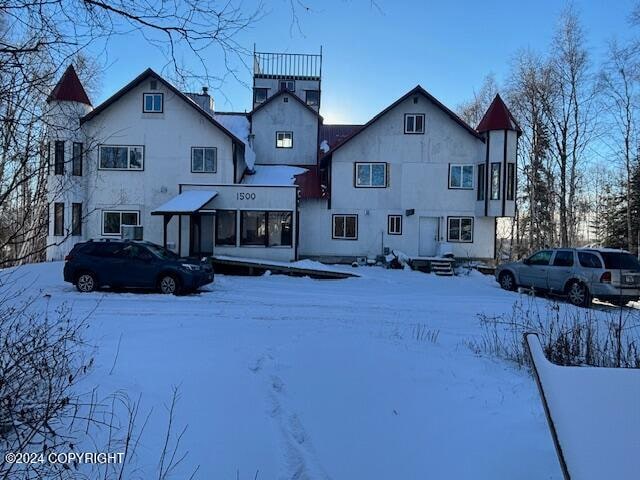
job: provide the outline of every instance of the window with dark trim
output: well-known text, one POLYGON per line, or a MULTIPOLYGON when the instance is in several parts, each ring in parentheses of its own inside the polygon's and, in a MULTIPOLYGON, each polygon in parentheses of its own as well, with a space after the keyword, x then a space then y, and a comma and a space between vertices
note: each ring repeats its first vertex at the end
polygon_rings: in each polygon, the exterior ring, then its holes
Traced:
POLYGON ((99 150, 99 169, 104 170, 144 170, 144 146, 138 146, 100 145, 99 150))
POLYGON ((83 158, 83 143, 74 142, 73 145, 72 168, 72 175, 77 176, 82 176, 83 172, 83 164, 82 166, 83 158))
POLYGON ((507 163, 507 185, 506 200, 514 200, 515 190, 515 163, 507 163))
POLYGON ((318 90, 306 90, 305 93, 305 98, 306 104, 310 106, 315 107, 319 106, 320 97, 319 92, 318 90))
POLYGON ((332 236, 333 239, 358 240, 358 219, 357 215, 344 215, 339 214, 333 215, 332 236))
POLYGON ((404 119, 404 134, 424 134, 425 115, 423 114, 405 114, 404 119))
POLYGON ((82 235, 82 203, 72 203, 72 236, 78 236, 82 235))
POLYGON ((354 184, 356 188, 383 188, 387 187, 387 163, 363 162, 355 162, 354 175, 355 175, 354 184))
POLYGON ((500 185, 501 163, 491 163, 490 190, 491 188, 490 195, 490 200, 500 200, 500 185))
POLYGON ((485 164, 479 164, 477 171, 477 200, 480 201, 485 200, 485 189, 486 185, 485 172, 485 164))
POLYGON ((191 147, 191 171, 195 173, 215 173, 217 170, 217 148, 213 147, 191 147))
POLYGON ((281 90, 293 92, 295 91, 295 81, 293 80, 280 80, 279 85, 279 89, 281 90))
POLYGON ((102 235, 121 235, 121 229, 122 225, 139 225, 139 211, 106 210, 102 212, 102 235))
POLYGON ((65 151, 65 141, 55 141, 54 158, 54 171, 55 175, 64 175, 65 151))
POLYGON ((216 227, 215 242, 216 245, 236 246, 236 229, 237 215, 236 210, 217 210, 216 213, 215 229, 216 227))
POLYGON ((473 165, 449 165, 449 189, 473 189, 473 165))
POLYGON ((241 217, 240 226, 240 246, 289 247, 293 246, 293 223, 292 225, 293 213, 290 211, 249 211, 245 210, 240 212, 241 217))
POLYGON ((268 94, 268 88, 261 88, 258 87, 254 88, 254 103, 258 104, 262 104, 263 103, 267 100, 268 94))
POLYGON ((469 243, 473 242, 473 217, 448 217, 447 237, 449 242, 469 243))
POLYGON ((64 236, 64 203, 54 203, 54 236, 64 236))
POLYGON ((388 215, 388 235, 402 235, 402 215, 388 215))
POLYGON ((143 93, 143 113, 163 113, 163 93, 143 93))
POLYGON ((277 131, 276 134, 276 148, 293 148, 293 133, 290 131, 277 131))

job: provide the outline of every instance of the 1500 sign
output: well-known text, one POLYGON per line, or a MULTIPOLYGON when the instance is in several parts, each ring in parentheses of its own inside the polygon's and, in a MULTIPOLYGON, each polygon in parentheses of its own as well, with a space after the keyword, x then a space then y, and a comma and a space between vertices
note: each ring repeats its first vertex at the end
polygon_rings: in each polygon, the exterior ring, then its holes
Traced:
POLYGON ((255 200, 256 198, 256 193, 238 192, 237 193, 237 200, 255 200))

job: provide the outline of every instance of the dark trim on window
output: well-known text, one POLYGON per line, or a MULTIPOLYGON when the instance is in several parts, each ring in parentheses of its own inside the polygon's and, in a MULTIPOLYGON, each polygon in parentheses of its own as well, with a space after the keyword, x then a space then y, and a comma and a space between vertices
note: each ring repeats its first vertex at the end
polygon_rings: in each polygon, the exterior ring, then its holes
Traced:
POLYGON ((295 92, 295 80, 283 79, 279 79, 278 82, 278 90, 281 91, 291 92, 295 92), (293 88, 289 89, 287 85, 289 84, 287 83, 292 83, 293 88), (285 88, 282 88, 282 83, 286 83, 285 88))
MULTIPOLYGON (((454 243, 473 243, 474 239, 474 230, 475 226, 474 217, 468 216, 448 216, 447 219, 446 226, 447 242, 454 243), (462 240, 460 239, 456 240, 452 240, 450 236, 450 221, 453 219, 460 220, 467 219, 471 220, 471 240, 462 240)), ((460 238, 462 233, 462 222, 460 222, 460 238)))
POLYGON ((253 103, 259 105, 266 102, 269 96, 269 91, 270 89, 266 87, 254 87, 253 92, 253 103), (259 91, 264 92, 265 96, 263 101, 260 101, 260 102, 256 100, 256 93, 259 91))
POLYGON ((275 144, 276 148, 285 149, 292 149, 293 147, 293 131, 276 131, 275 142, 275 144), (278 134, 290 134, 291 138, 291 146, 287 147, 288 146, 278 146, 278 134))
POLYGON ((449 163, 448 166, 448 183, 447 181, 448 190, 472 190, 476 187, 473 183, 475 180, 475 167, 473 164, 469 164, 449 163), (461 187, 455 187, 451 186, 451 171, 452 167, 461 167, 461 176, 460 178, 461 182, 461 187), (472 187, 466 187, 462 186, 464 184, 463 179, 463 173, 464 167, 469 167, 469 166, 473 168, 472 179, 472 187))
POLYGON ((505 216, 506 209, 507 177, 507 151, 508 131, 504 130, 503 155, 503 165, 502 170, 504 173, 501 178, 502 184, 502 216, 505 216))
POLYGON ((63 175, 65 168, 65 141, 56 140, 54 146, 54 175, 63 175))
MULTIPOLYGON (((490 146, 490 132, 487 132, 486 141, 485 169, 485 195, 484 216, 488 216, 488 209, 490 194, 489 186, 490 166, 489 158, 490 146)), ((494 256, 495 259, 495 253, 494 256)))
POLYGON ((388 188, 388 172, 389 168, 387 162, 354 162, 354 170, 353 184, 354 188, 388 188), (384 185, 358 185, 357 180, 357 171, 358 165, 385 165, 385 172, 384 185))
POLYGON ((143 92, 142 111, 144 113, 158 113, 156 114, 164 113, 164 93, 160 92, 143 92), (155 96, 160 95, 161 97, 161 109, 160 111, 152 110, 146 110, 145 105, 145 99, 147 95, 150 95, 155 96))
POLYGON ((486 192, 485 186, 486 186, 485 176, 486 176, 485 164, 477 164, 477 201, 481 201, 485 200, 486 192))
POLYGON ((54 222, 54 236, 64 236, 64 203, 59 203, 57 202, 53 204, 54 210, 54 216, 53 214, 54 222))
POLYGON ((215 217, 215 225, 214 246, 227 246, 238 247, 238 210, 226 209, 217 209, 215 217), (234 228, 233 243, 218 242, 219 220, 219 214, 222 212, 233 212, 234 216, 234 228))
POLYGON ((133 213, 137 214, 137 224, 140 225, 140 210, 126 210, 110 209, 106 209, 101 211, 101 236, 121 236, 121 231, 117 233, 105 233, 104 228, 105 224, 104 219, 105 221, 105 213, 120 213, 120 231, 122 224, 122 213, 133 213))
MULTIPOLYGON (((359 224, 358 214, 333 214, 332 217, 331 227, 332 233, 332 239, 339 240, 350 240, 348 241, 358 240, 358 222, 359 224), (355 237, 335 237, 335 217, 355 217, 355 237)), ((345 234, 346 232, 346 222, 345 224, 345 234)))
POLYGON ((99 144, 98 147, 98 170, 111 171, 122 171, 141 172, 145 170, 145 157, 146 155, 145 150, 146 150, 144 145, 134 145, 112 144, 99 144), (138 147, 142 148, 142 169, 132 168, 107 168, 101 167, 101 147, 138 147))
POLYGON ((306 89, 304 90, 305 94, 305 102, 308 106, 315 107, 319 107, 320 105, 320 91, 317 89, 306 89), (309 92, 313 92, 317 93, 317 103, 309 103, 309 92))
POLYGON ((82 203, 72 203, 72 232, 71 232, 73 236, 78 236, 82 235, 82 203))
POLYGON ((506 174, 507 187, 506 200, 513 201, 515 198, 515 163, 511 162, 507 162, 507 176, 506 174))
POLYGON ((294 211, 288 210, 270 210, 248 209, 241 209, 243 210, 238 210, 240 218, 240 225, 238 241, 238 245, 241 247, 260 247, 264 246, 266 248, 293 248, 294 240, 294 233, 292 230, 291 245, 279 245, 269 246, 269 213, 286 213, 291 215, 291 228, 297 228, 297 224, 294 224, 294 211), (264 214, 265 224, 265 236, 264 245, 256 244, 242 244, 242 238, 244 221, 243 220, 243 212, 255 212, 264 214))
POLYGON ((426 121, 425 114, 421 113, 405 113, 404 116, 404 134, 424 134, 426 129, 425 122, 426 121), (407 116, 422 117, 422 130, 420 131, 415 131, 415 118, 414 121, 414 131, 410 131, 412 132, 407 131, 407 116))
POLYGON ((490 200, 500 200, 500 195, 501 191, 502 181, 501 162, 492 162, 489 176, 490 190, 490 200), (494 170, 494 166, 497 166, 498 178, 498 182, 497 189, 494 190, 493 174, 494 170), (497 193, 497 197, 494 198, 494 193, 497 193))
POLYGON ((74 142, 72 146, 72 176, 83 176, 83 143, 78 142, 74 142), (76 152, 76 147, 80 151, 76 152))
POLYGON ((388 235, 402 235, 403 231, 403 216, 398 214, 392 214, 388 215, 388 231, 387 229, 388 235), (400 228, 399 232, 392 232, 391 229, 391 220, 392 218, 397 219, 399 219, 400 225, 399 223, 400 228))
MULTIPOLYGON (((213 147, 209 146, 210 147, 198 146, 192 146, 190 151, 191 153, 190 161, 190 165, 191 173, 206 174, 217 173, 218 160, 217 155, 217 147, 213 147), (215 153, 214 154, 214 171, 204 170, 204 149, 213 149, 215 153), (203 149, 203 170, 199 171, 193 169, 193 153, 194 149, 203 149)), ((234 170, 235 168, 235 160, 234 162, 234 170)), ((235 175, 234 177, 234 183, 235 181, 235 175)))

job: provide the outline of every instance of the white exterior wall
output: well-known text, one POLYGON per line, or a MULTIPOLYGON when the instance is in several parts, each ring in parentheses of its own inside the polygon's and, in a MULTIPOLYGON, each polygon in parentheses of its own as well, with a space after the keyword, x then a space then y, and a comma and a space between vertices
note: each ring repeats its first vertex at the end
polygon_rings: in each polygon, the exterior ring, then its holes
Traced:
POLYGON ((323 209, 320 205, 303 202, 301 206, 300 256, 362 256, 375 257, 383 252, 383 247, 400 250, 409 255, 419 256, 419 217, 438 217, 433 221, 439 224, 439 240, 446 243, 446 216, 463 216, 474 217, 474 237, 472 243, 451 243, 444 248, 461 257, 492 258, 494 250, 494 218, 475 216, 477 163, 484 159, 485 144, 465 130, 422 95, 418 95, 418 104, 409 97, 334 153, 331 165, 331 210, 323 209), (387 162, 388 188, 354 188, 354 166, 355 162, 387 162), (332 214, 358 214, 358 240, 332 240, 332 214), (448 188, 449 164, 474 165, 474 190, 453 190, 448 188), (425 113, 425 134, 404 134, 404 113, 425 113), (403 214, 403 235, 388 235, 387 230, 387 215, 403 214), (410 208, 416 212, 409 217, 404 214, 410 208))
POLYGON ((318 117, 294 99, 290 98, 291 94, 286 94, 275 99, 256 112, 252 117, 253 148, 256 154, 256 164, 293 165, 315 165, 317 160, 318 144, 318 117), (277 131, 293 131, 293 148, 276 148, 276 135, 277 131), (287 103, 283 100, 287 98, 287 103))
MULTIPOLYGON (((293 80, 295 83, 295 89, 292 93, 306 103, 306 90, 320 90, 320 82, 316 80, 293 80)), ((280 79, 254 78, 254 88, 268 88, 267 97, 268 98, 279 92, 279 87, 280 79)), ((255 103, 254 108, 257 106, 255 103)))

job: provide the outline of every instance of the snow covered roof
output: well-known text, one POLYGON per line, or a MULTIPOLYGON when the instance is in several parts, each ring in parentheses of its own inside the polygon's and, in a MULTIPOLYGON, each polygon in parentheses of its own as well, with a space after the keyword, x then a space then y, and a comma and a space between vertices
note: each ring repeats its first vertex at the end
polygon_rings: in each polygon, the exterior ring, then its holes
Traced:
POLYGON ((91 106, 91 103, 85 90, 81 83, 73 66, 69 65, 58 82, 49 96, 47 101, 71 101, 83 103, 91 106))
POLYGON ((297 167, 284 165, 280 166, 270 165, 257 165, 255 169, 255 173, 251 175, 245 175, 242 181, 243 184, 258 185, 295 185, 296 176, 306 173, 308 169, 297 167))
POLYGON ((637 478, 640 471, 640 438, 638 434, 640 430, 640 369, 585 367, 568 367, 555 365, 546 359, 537 335, 529 334, 526 338, 553 436, 564 473, 574 480, 597 480, 606 479, 629 480, 637 478))
POLYGON ((476 129, 480 133, 492 130, 512 130, 521 133, 521 130, 515 119, 499 95, 497 94, 481 120, 476 129))
POLYGON ((255 164, 255 153, 249 144, 248 140, 250 132, 250 123, 247 114, 239 113, 226 113, 221 112, 213 114, 213 118, 234 134, 238 138, 245 144, 245 161, 249 169, 253 171, 255 164))
POLYGON ((217 196, 218 191, 208 190, 188 190, 177 195, 151 212, 152 215, 175 214, 194 214, 210 201, 217 196))

